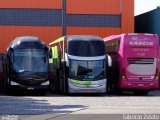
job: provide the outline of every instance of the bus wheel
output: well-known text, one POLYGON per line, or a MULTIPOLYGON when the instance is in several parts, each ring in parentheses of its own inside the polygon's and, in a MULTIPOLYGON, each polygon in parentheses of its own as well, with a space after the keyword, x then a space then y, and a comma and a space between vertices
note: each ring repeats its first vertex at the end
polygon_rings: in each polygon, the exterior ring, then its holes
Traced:
POLYGON ((113 84, 112 84, 109 89, 109 92, 114 95, 119 95, 123 92, 119 89, 118 89, 117 85, 113 84))
POLYGON ((9 85, 7 83, 6 88, 6 92, 8 95, 12 95, 14 91, 10 89, 9 85))
POLYGON ((64 74, 63 77, 63 92, 64 94, 68 94, 68 83, 67 78, 64 74))
POLYGON ((114 84, 110 84, 108 90, 109 88, 109 92, 112 94, 116 94, 116 89, 114 84))
POLYGON ((134 94, 139 95, 148 95, 148 91, 135 91, 134 94))
POLYGON ((64 88, 65 90, 65 94, 66 94, 70 93, 68 91, 68 84, 66 80, 64 87, 66 88, 64 88))
POLYGON ((41 90, 37 91, 38 93, 38 95, 46 96, 47 95, 47 91, 49 90, 41 90))
POLYGON ((12 95, 13 93, 14 92, 10 92, 12 91, 8 88, 7 88, 6 92, 8 95, 12 95))
POLYGON ((60 93, 61 91, 61 89, 60 82, 61 84, 60 79, 60 73, 58 69, 57 69, 55 73, 56 73, 55 78, 53 82, 53 88, 55 93, 60 93))
POLYGON ((64 91, 63 87, 64 85, 63 76, 62 71, 59 71, 59 81, 60 81, 59 85, 60 89, 59 87, 61 93, 65 92, 64 91))

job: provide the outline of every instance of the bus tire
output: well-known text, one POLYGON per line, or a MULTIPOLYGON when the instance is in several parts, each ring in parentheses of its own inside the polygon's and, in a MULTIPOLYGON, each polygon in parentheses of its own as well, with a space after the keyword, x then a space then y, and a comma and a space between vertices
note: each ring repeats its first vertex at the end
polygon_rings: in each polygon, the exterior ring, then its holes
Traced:
POLYGON ((60 81, 61 83, 60 78, 60 74, 59 69, 56 69, 55 74, 56 72, 55 78, 53 84, 55 94, 56 93, 60 93, 61 92, 60 81))
POLYGON ((65 91, 65 94, 69 94, 68 89, 68 87, 66 83, 65 85, 65 89, 64 87, 65 91))
POLYGON ((135 91, 134 94, 137 95, 144 95, 144 96, 148 95, 148 91, 135 91))
POLYGON ((64 74, 63 78, 64 80, 63 88, 64 90, 64 94, 68 94, 68 83, 67 78, 64 74))
POLYGON ((6 83, 6 92, 8 95, 12 95, 13 93, 13 92, 10 88, 8 83, 6 83))
POLYGON ((38 93, 39 95, 46 96, 48 91, 49 90, 39 90, 38 93))
POLYGON ((108 86, 108 92, 111 94, 117 94, 117 90, 115 84, 111 84, 109 85, 108 86))
POLYGON ((59 85, 59 89, 60 93, 64 93, 64 84, 62 71, 60 69, 59 74, 59 81, 60 81, 59 85))

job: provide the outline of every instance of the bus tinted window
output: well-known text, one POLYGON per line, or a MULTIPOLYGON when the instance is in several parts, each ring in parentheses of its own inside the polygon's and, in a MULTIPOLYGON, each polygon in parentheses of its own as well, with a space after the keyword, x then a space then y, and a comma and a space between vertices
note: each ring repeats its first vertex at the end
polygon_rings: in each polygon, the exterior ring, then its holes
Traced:
POLYGON ((120 47, 120 39, 114 39, 116 40, 106 42, 106 49, 107 47, 106 51, 109 52, 118 52, 120 47))
POLYGON ((16 49, 15 51, 14 49, 13 60, 13 67, 16 73, 17 72, 27 72, 25 71, 30 72, 46 72, 47 70, 47 60, 45 58, 45 50, 39 49, 16 49))
POLYGON ((105 77, 105 60, 91 61, 82 61, 74 60, 70 60, 70 71, 69 75, 72 79, 87 80, 91 80, 104 79, 105 77))
POLYGON ((89 41, 76 40, 72 41, 69 41, 68 44, 68 54, 76 56, 85 56, 89 57, 96 56, 100 56, 105 55, 105 49, 104 42, 102 41, 95 41, 97 40, 89 41))

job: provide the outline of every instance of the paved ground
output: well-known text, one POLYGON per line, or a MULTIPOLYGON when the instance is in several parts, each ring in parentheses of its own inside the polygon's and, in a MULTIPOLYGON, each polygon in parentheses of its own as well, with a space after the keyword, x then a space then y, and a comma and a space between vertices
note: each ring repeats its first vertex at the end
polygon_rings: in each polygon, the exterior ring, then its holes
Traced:
MULTIPOLYGON (((131 94, 124 94, 121 96, 110 96, 112 95, 106 96, 86 96, 82 95, 76 96, 67 96, 56 94, 52 94, 50 93, 46 96, 11 96, 1 95, 0 98, 0 119, 7 120, 9 120, 6 118, 12 118, 12 120, 53 120, 51 119, 58 120, 74 120, 74 119, 78 120, 82 119, 89 120, 92 118, 92 120, 100 119, 101 120, 117 120, 124 119, 126 114, 160 114, 160 91, 153 91, 155 92, 150 92, 148 96, 134 96, 131 94), (104 115, 99 115, 102 114, 104 115), (114 114, 116 115, 111 115, 114 114)), ((160 120, 160 115, 159 118, 160 120)))

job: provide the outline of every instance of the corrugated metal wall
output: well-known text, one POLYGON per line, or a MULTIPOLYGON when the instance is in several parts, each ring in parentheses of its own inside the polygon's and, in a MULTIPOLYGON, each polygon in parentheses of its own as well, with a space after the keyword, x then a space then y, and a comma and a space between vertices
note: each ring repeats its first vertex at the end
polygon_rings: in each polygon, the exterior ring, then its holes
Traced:
POLYGON ((160 19, 160 8, 158 8, 156 9, 151 11, 137 16, 135 18, 135 32, 140 33, 147 33, 158 34, 160 37, 160 23, 159 25, 160 21, 159 23, 160 19))
POLYGON ((46 1, 42 0, 0 0, 0 8, 26 8, 41 9, 62 9, 62 0, 44 0, 46 1))
POLYGON ((114 34, 117 34, 130 32, 134 32, 134 0, 67 0, 66 14, 67 18, 66 22, 67 30, 67 34, 89 34, 98 35, 104 37, 114 34))
POLYGON ((124 32, 134 32, 134 0, 44 0, 1 0, 0 3, 0 52, 5 52, 8 45, 15 37, 20 36, 28 35, 37 36, 48 44, 50 42, 65 34, 69 35, 78 34, 85 34, 98 35, 103 37, 114 34, 118 34, 124 32))
POLYGON ((120 1, 122 0, 67 0, 67 14, 98 14, 96 15, 103 14, 120 14, 120 1))
POLYGON ((62 4, 62 0, 13 0, 0 0, 0 52, 5 52, 9 44, 15 37, 20 36, 29 35, 33 36, 37 36, 48 44, 49 42, 54 40, 62 35, 61 31, 62 31, 62 4))
POLYGON ((127 33, 134 32, 134 0, 122 0, 123 2, 121 6, 122 6, 122 15, 121 13, 122 17, 122 20, 121 25, 122 23, 121 29, 122 27, 121 33, 127 33))

